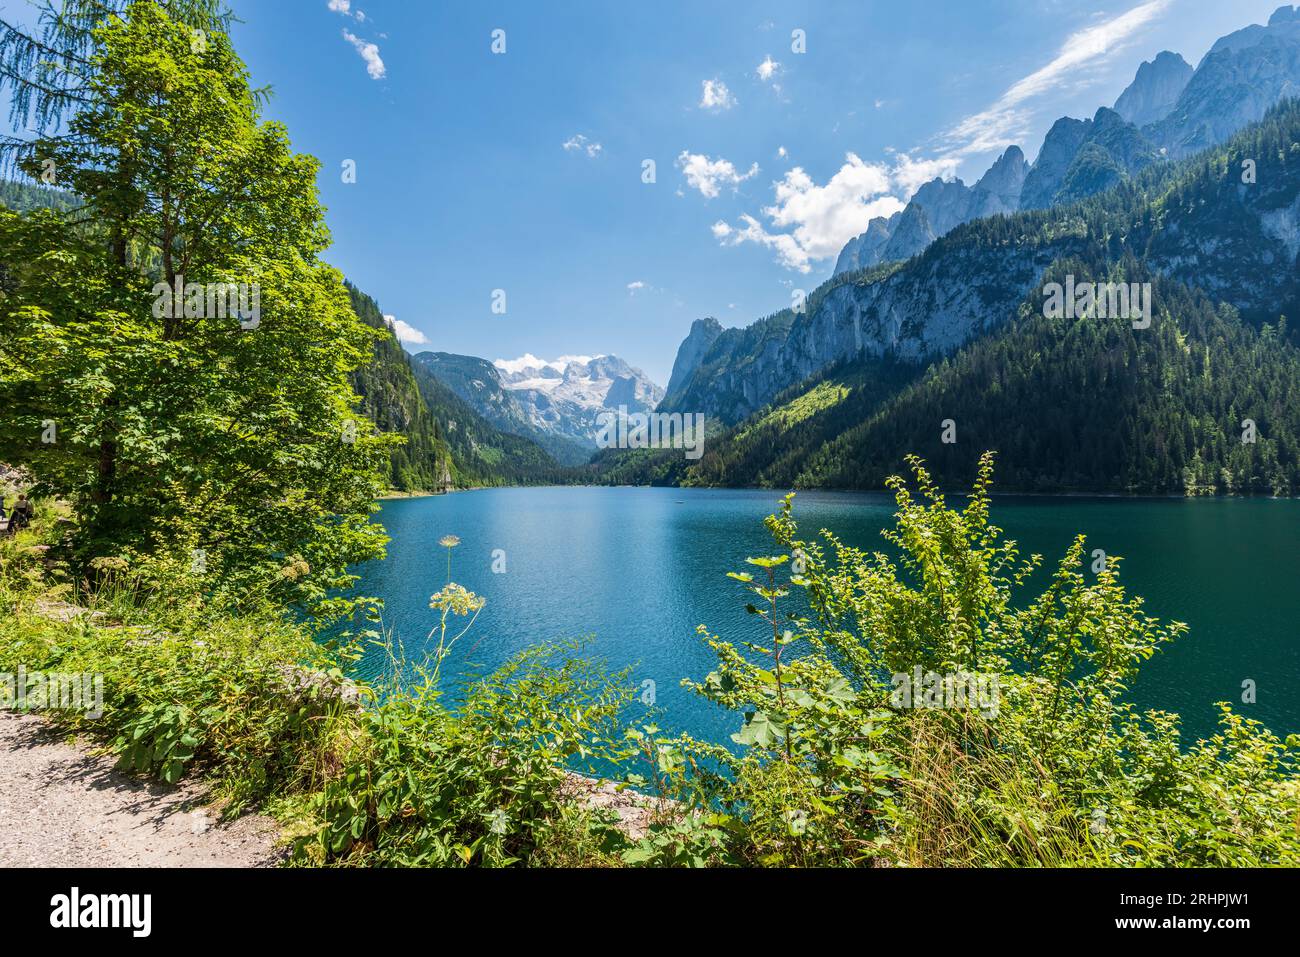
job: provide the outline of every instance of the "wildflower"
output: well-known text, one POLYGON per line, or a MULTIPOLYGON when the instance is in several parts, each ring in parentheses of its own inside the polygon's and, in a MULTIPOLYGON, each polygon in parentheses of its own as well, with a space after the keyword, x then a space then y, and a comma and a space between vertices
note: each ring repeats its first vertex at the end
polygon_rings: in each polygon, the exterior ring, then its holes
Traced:
POLYGON ((456 583, 450 583, 431 597, 429 607, 438 610, 462 616, 479 610, 484 606, 486 599, 473 593, 456 583))
POLYGON ((311 570, 310 564, 299 556, 293 556, 290 562, 282 568, 279 573, 281 577, 289 581, 297 582, 307 576, 311 570))
POLYGON ((460 540, 458 536, 449 534, 444 536, 439 540, 439 544, 447 549, 448 556, 447 561, 447 583, 451 584, 451 550, 460 544, 460 540))
POLYGON ((105 575, 116 573, 125 573, 128 569, 129 563, 126 558, 115 556, 103 556, 92 559, 89 564, 96 571, 105 575))

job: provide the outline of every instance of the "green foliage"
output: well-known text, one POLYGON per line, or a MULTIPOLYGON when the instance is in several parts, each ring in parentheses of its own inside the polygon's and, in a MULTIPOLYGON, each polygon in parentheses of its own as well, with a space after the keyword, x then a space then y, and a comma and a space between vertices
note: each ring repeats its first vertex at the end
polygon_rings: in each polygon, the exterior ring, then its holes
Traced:
POLYGON ((1040 556, 1023 557, 989 520, 992 455, 984 455, 967 505, 951 508, 918 460, 911 459, 917 491, 891 478, 898 507, 895 527, 884 534, 890 551, 869 553, 846 546, 828 531, 812 542, 800 539, 789 496, 766 524, 784 554, 749 561, 762 571, 731 574, 759 599, 747 607, 760 620, 764 637, 739 647, 704 633, 720 660, 718 670, 687 687, 743 718, 735 753, 691 741, 656 741, 667 784, 704 827, 685 853, 676 825, 659 825, 638 850, 639 859, 665 864, 691 852, 710 863, 782 864, 1227 866, 1292 865, 1300 861, 1298 735, 1284 742, 1224 705, 1220 734, 1181 750, 1177 716, 1156 711, 1139 714, 1124 698, 1141 664, 1186 629, 1152 620, 1120 584, 1118 558, 1094 576, 1084 571, 1082 535, 1067 549, 1048 588, 1036 597, 1022 594, 1040 556), (972 690, 968 696, 900 695, 911 676, 922 672, 972 690))
MULTIPOLYGON (((0 88, 8 93, 11 124, 16 130, 34 130, 48 135, 73 113, 95 99, 98 91, 86 84, 86 68, 100 50, 102 37, 96 30, 108 20, 123 18, 140 0, 30 0, 33 30, 0 18, 0 88)), ((170 20, 192 31, 227 33, 232 16, 222 0, 145 0, 163 11, 170 20)), ((17 138, 0 140, 0 154, 7 164, 15 158, 30 154, 30 142, 17 138)))
MULTIPOLYGON (((96 30, 85 103, 67 123, 72 135, 36 141, 31 155, 55 158, 64 183, 85 202, 76 212, 0 213, 0 258, 7 272, 0 299, 0 409, 0 460, 29 467, 44 491, 70 499, 78 522, 74 544, 83 558, 116 554, 180 564, 200 550, 210 582, 256 590, 270 586, 279 600, 314 602, 347 580, 346 566, 379 553, 383 535, 368 521, 388 443, 357 412, 347 377, 368 358, 373 336, 352 312, 340 275, 317 258, 329 242, 315 188, 316 161, 292 152, 282 126, 262 121, 244 70, 224 34, 210 33, 202 43, 154 3, 137 3, 96 30), (260 288, 260 323, 242 330, 238 318, 187 297, 184 309, 159 310, 159 291, 178 284, 241 284, 260 288)), ((23 162, 30 174, 39 172, 33 157, 23 162)))
POLYGON ((76 208, 79 204, 76 198, 69 193, 32 184, 5 181, 0 183, 0 206, 16 212, 27 212, 39 209, 51 209, 66 212, 76 208))
POLYGON ((430 412, 418 389, 408 355, 389 328, 377 302, 348 283, 347 287, 353 309, 360 320, 375 331, 373 360, 352 372, 352 383, 361 400, 361 410, 381 432, 401 435, 406 441, 390 449, 387 471, 389 485, 405 492, 443 491, 453 484, 452 455, 439 422, 430 412))
POLYGON ((228 813, 237 814, 277 796, 321 786, 322 770, 331 764, 335 729, 346 711, 337 695, 338 659, 300 627, 265 612, 236 617, 158 606, 128 573, 94 595, 66 584, 51 586, 29 541, 49 531, 37 528, 17 541, 0 542, 0 672, 38 672, 97 676, 103 683, 102 715, 66 709, 42 712, 54 723, 96 735, 118 756, 120 767, 172 783, 197 771, 215 785, 228 813), (66 604, 68 598, 85 604, 80 610, 66 604), (322 676, 317 682, 304 680, 310 672, 322 676), (78 612, 60 616, 56 609, 78 612))
POLYGON ((391 689, 380 706, 363 717, 366 744, 318 798, 317 814, 324 823, 320 833, 298 844, 300 860, 410 866, 500 866, 529 862, 574 829, 575 817, 586 817, 579 828, 593 845, 613 847, 618 839, 609 821, 579 810, 566 795, 566 764, 615 758, 614 735, 617 719, 631 696, 593 664, 571 657, 572 649, 542 648, 520 654, 495 673, 471 684, 466 699, 453 715, 441 703, 441 688, 430 670, 391 689))

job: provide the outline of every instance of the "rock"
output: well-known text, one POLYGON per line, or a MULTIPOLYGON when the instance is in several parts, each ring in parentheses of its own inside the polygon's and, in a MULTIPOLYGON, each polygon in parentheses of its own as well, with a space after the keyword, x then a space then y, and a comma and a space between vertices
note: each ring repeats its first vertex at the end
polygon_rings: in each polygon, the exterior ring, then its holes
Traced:
POLYGON ((1019 208, 1020 193, 1028 170, 1023 153, 1018 146, 1011 146, 973 187, 967 187, 961 179, 947 180, 937 178, 921 186, 913 196, 904 210, 887 219, 878 217, 871 220, 867 231, 847 243, 837 259, 834 275, 866 268, 885 262, 906 260, 921 252, 935 240, 962 224, 981 217, 1013 212, 1019 208))
POLYGON ((619 827, 631 840, 638 840, 646 835, 656 816, 668 813, 678 803, 669 799, 652 797, 605 780, 592 778, 569 771, 564 771, 565 781, 562 787, 562 795, 590 810, 608 809, 617 812, 619 819, 619 827))
POLYGON ((1073 162, 1091 129, 1092 121, 1063 117, 1055 122, 1046 136, 1037 158, 1027 175, 1023 185, 1021 204, 1021 209, 1041 209, 1051 205, 1073 162))
MULTIPOLYGON (((901 215, 901 211, 887 218, 883 217, 875 217, 870 220, 866 231, 848 242, 840 253, 835 266, 833 275, 867 268, 881 262, 881 253, 892 235, 894 227, 901 215)), ((674 390, 670 386, 669 393, 674 390)))
POLYGON ((1193 75, 1193 68, 1178 54, 1163 50, 1153 61, 1144 61, 1140 66, 1134 80, 1115 102, 1114 109, 1125 121, 1140 127, 1164 119, 1174 108, 1180 96, 1193 75))
POLYGON ((1219 39, 1198 66, 1169 115, 1143 129, 1145 134, 1172 159, 1180 159, 1225 140, 1242 127, 1258 120, 1282 98, 1300 95, 1300 16, 1294 7, 1282 6, 1271 17, 1267 26, 1252 25, 1219 39))

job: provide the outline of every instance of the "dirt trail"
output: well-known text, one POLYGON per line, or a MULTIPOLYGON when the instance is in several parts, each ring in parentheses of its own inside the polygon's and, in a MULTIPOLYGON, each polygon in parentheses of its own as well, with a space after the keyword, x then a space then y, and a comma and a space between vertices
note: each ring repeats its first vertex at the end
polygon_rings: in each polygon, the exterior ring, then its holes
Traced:
POLYGON ((252 815, 224 825, 207 806, 205 787, 194 783, 173 787, 129 777, 115 770, 113 757, 92 755, 92 747, 79 742, 72 745, 37 716, 0 711, 0 867, 250 867, 275 865, 284 855, 274 844, 278 830, 273 820, 252 815))

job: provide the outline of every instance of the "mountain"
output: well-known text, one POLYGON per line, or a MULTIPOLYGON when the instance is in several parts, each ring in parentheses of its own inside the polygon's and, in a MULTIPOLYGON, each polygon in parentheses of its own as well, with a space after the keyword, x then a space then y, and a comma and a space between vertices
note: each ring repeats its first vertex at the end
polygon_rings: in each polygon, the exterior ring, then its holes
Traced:
POLYGON ((1021 209, 1035 209, 1046 208, 1051 205, 1059 188, 1091 129, 1091 121, 1062 117, 1053 124, 1045 138, 1036 160, 1028 173, 1022 190, 1021 209))
MULTIPOLYGON (((1284 321, 1258 329, 1181 284, 1154 277, 1157 296, 1177 318, 1141 332, 1124 323, 1047 318, 1030 303, 1005 327, 926 367, 873 360, 849 364, 792 391, 764 413, 708 445, 697 465, 677 460, 675 478, 683 484, 780 487, 879 488, 887 476, 905 471, 905 454, 919 454, 944 485, 963 486, 973 481, 977 457, 984 449, 997 451, 999 486, 1022 491, 1188 494, 1223 493, 1300 494, 1300 352, 1284 321), (1241 442, 1243 419, 1252 418, 1260 432, 1256 443, 1241 442), (956 442, 944 443, 942 422, 953 420, 956 442)), ((1053 277, 1090 274, 1084 260, 1062 262, 1053 277)))
POLYGON ((1049 131, 1038 159, 1027 176, 1022 194, 1022 208, 1033 209, 1074 202, 1105 190, 1135 175, 1161 159, 1158 149, 1133 124, 1126 121, 1117 111, 1102 106, 1091 120, 1060 119, 1049 131))
POLYGON ((420 393, 406 353, 388 325, 376 301, 349 283, 347 287, 354 311, 361 320, 376 330, 373 362, 353 372, 353 388, 362 398, 360 409, 382 432, 401 434, 406 441, 390 451, 388 481, 394 489, 407 492, 446 490, 454 485, 451 450, 444 438, 440 425, 431 414, 420 393))
POLYGON ((848 272, 855 272, 880 262, 884 248, 892 236, 893 228, 902 213, 896 213, 889 217, 874 217, 868 221, 868 230, 847 242, 839 255, 833 273, 837 275, 848 272))
POLYGON ((1221 143, 1248 124, 1259 121, 1280 100, 1300 94, 1300 11, 1285 5, 1274 12, 1267 25, 1252 25, 1219 39, 1194 70, 1179 55, 1166 51, 1140 66, 1134 80, 1115 102, 1113 110, 1102 109, 1092 121, 1063 118, 1052 127, 1024 186, 1021 208, 1030 209, 1071 202, 1106 188, 1160 159, 1178 160, 1221 143))
POLYGON ((1020 197, 1029 168, 1022 150, 1017 146, 1010 146, 974 186, 965 211, 963 221, 999 214, 1014 212, 1020 208, 1020 197))
POLYGON ((973 187, 967 187, 961 179, 949 180, 937 178, 921 186, 903 210, 888 218, 876 217, 869 222, 867 231, 847 243, 837 261, 834 274, 869 268, 881 262, 906 260, 920 252, 936 239, 961 224, 980 217, 1012 212, 1018 209, 1028 167, 1020 147, 1011 146, 973 187))
POLYGON ((526 355, 514 360, 495 361, 500 385, 518 404, 529 427, 537 431, 593 451, 596 447, 595 438, 600 428, 596 418, 602 410, 625 406, 629 412, 651 411, 663 398, 664 390, 643 373, 616 356, 566 356, 552 362, 526 355))
POLYGON ((349 283, 347 287, 357 316, 376 331, 373 362, 353 373, 353 387, 362 399, 360 409, 383 432, 401 435, 406 441, 391 450, 388 474, 392 487, 405 492, 437 491, 489 485, 542 483, 564 480, 563 470, 541 447, 528 439, 499 430, 452 391, 413 362, 394 335, 376 301, 349 283))
POLYGON ((577 442, 535 425, 516 392, 503 386, 500 372, 495 365, 485 359, 439 352, 424 352, 413 357, 412 362, 424 372, 443 383, 480 416, 501 431, 531 440, 562 465, 579 465, 591 458, 591 450, 577 442))
MULTIPOLYGON (((1103 249, 1113 261, 1129 257, 1145 262, 1151 270, 1203 290, 1254 319, 1285 311, 1297 298, 1296 252, 1300 252, 1300 166, 1290 145, 1300 141, 1297 103, 1289 100, 1265 121, 1210 157, 1154 165, 1081 203, 978 220, 958 227, 909 262, 834 277, 811 295, 803 315, 787 310, 744 329, 729 329, 720 335, 664 411, 702 412, 731 425, 759 411, 780 393, 839 363, 883 357, 910 362, 932 362, 1004 324, 1054 261, 1103 249), (1248 187, 1240 181, 1242 161, 1258 158, 1258 183, 1248 187)), ((1117 135, 1096 137, 1097 144, 1132 160, 1122 118, 1101 115, 1093 127, 1113 127, 1117 135)))
MULTIPOLYGON (((1288 100, 1220 147, 1177 164, 1162 163, 1082 203, 965 224, 893 272, 829 283, 807 318, 793 317, 785 343, 768 354, 796 358, 828 342, 863 345, 784 387, 763 407, 709 440, 698 463, 667 451, 609 457, 600 472, 605 481, 734 486, 878 488, 885 477, 903 471, 905 454, 920 454, 941 483, 968 487, 980 451, 997 450, 999 485, 1020 491, 1300 495, 1300 338, 1286 319, 1300 304, 1300 101, 1288 100), (1155 310, 1150 326, 1136 329, 1129 318, 1057 317, 1044 308, 1044 284, 1076 281, 1150 283, 1155 310), (1257 183, 1242 183, 1242 160, 1261 157, 1257 183), (946 421, 953 420, 956 442, 943 441, 946 421)), ((730 382, 717 381, 719 403, 726 409, 737 395, 730 382)), ((750 353, 751 382, 772 369, 750 353)), ((699 369, 720 367, 721 357, 708 355, 699 369)))
POLYGON ((694 372, 703 358, 723 331, 722 327, 716 318, 709 317, 694 321, 687 337, 679 348, 666 389, 666 396, 670 396, 679 391, 694 372))
POLYGON ((52 209, 58 211, 67 211, 76 208, 82 204, 78 197, 70 193, 50 187, 35 184, 5 180, 0 182, 0 205, 15 212, 27 212, 38 209, 52 209))
POLYGON ((430 373, 424 365, 412 362, 411 367, 422 400, 440 426, 452 454, 453 469, 458 487, 541 484, 555 484, 569 480, 567 471, 536 443, 527 438, 500 430, 482 416, 448 386, 430 373))
POLYGON ((1128 86, 1116 101, 1113 108, 1125 121, 1139 127, 1162 120, 1172 112, 1195 71, 1179 54, 1163 50, 1153 61, 1145 61, 1140 65, 1133 83, 1128 86))
POLYGON ((1279 99, 1300 95, 1300 13, 1293 6, 1281 6, 1264 26, 1254 24, 1218 40, 1204 57, 1168 115, 1146 127, 1143 133, 1172 159, 1180 159, 1223 141, 1247 124, 1260 120, 1279 99))
POLYGON ((926 183, 902 212, 870 221, 867 231, 846 243, 837 260, 833 274, 857 271, 885 261, 910 259, 961 222, 1018 209, 1043 209, 1084 199, 1130 178, 1155 161, 1181 159, 1222 142, 1248 124, 1259 120, 1280 100, 1300 94, 1300 10, 1285 5, 1274 12, 1267 25, 1252 25, 1218 40, 1194 70, 1180 55, 1165 50, 1140 66, 1134 79, 1109 110, 1103 107, 1091 121, 1062 117, 1048 132, 1032 168, 1022 172, 1023 155, 1013 146, 975 187, 976 191, 996 174, 1007 176, 1007 186, 987 205, 966 197, 960 181, 926 183), (1008 160, 1013 149, 1020 162, 1008 160))

